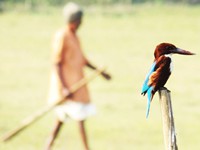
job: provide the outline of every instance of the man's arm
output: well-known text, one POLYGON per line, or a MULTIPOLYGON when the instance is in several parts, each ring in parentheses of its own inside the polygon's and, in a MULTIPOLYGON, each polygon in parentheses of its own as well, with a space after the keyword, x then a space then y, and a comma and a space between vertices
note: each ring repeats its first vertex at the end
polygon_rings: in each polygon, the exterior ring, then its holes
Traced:
POLYGON ((53 56, 53 64, 56 70, 56 72, 60 81, 63 91, 62 91, 64 95, 68 95, 69 94, 68 87, 64 81, 63 75, 61 67, 62 67, 63 59, 64 43, 64 37, 62 37, 62 35, 58 33, 57 34, 54 40, 53 51, 54 51, 53 56))
MULTIPOLYGON (((94 70, 98 70, 98 68, 96 67, 88 61, 87 60, 87 65, 86 63, 87 67, 88 67, 94 70)), ((105 79, 110 80, 111 78, 111 77, 108 73, 104 72, 101 73, 101 74, 105 79)))

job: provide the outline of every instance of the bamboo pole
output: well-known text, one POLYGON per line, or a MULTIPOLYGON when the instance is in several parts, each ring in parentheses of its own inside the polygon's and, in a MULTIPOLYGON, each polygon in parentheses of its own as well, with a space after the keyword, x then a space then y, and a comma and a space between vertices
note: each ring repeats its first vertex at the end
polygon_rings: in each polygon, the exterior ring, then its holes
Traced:
MULTIPOLYGON (((29 126, 38 120, 42 117, 48 112, 54 108, 56 106, 62 103, 66 100, 66 97, 60 100, 59 100, 53 104, 49 105, 48 105, 42 109, 38 111, 29 117, 23 120, 20 125, 15 128, 7 133, 1 137, 1 141, 7 141, 16 135, 29 126)), ((96 72, 89 77, 88 78, 84 78, 79 81, 75 84, 69 89, 69 94, 67 96, 75 92, 82 87, 87 84, 94 79, 104 71, 104 69, 98 69, 100 70, 96 70, 96 72)))
POLYGON ((162 115, 163 129, 164 140, 165 146, 165 150, 178 150, 178 147, 176 143, 176 137, 174 121, 172 105, 171 100, 170 92, 167 88, 163 88, 159 90, 160 102, 162 115))

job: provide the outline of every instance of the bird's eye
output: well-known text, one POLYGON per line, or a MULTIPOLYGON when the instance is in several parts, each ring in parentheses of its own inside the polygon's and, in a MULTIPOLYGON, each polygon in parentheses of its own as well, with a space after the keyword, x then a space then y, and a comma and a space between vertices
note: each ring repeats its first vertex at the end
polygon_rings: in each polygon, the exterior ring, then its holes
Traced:
POLYGON ((170 46, 167 46, 166 49, 168 50, 172 50, 174 48, 170 46))

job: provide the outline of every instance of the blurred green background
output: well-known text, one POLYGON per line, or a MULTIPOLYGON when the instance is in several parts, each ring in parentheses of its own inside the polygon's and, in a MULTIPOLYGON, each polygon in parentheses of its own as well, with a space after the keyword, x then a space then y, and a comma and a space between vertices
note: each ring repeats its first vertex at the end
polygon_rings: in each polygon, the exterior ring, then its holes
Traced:
MULTIPOLYGON (((174 70, 166 86, 170 90, 173 104, 178 145, 180 150, 194 150, 199 149, 200 145, 199 141, 200 125, 200 103, 198 93, 200 89, 199 40, 200 42, 200 6, 196 4, 199 1, 192 1, 192 6, 189 1, 179 2, 160 1, 137 3, 141 1, 120 0, 116 1, 109 0, 89 1, 79 1, 83 5, 85 12, 84 21, 78 33, 81 38, 82 46, 86 56, 95 64, 99 66, 107 66, 107 71, 113 76, 113 80, 109 82, 104 81, 101 77, 98 78, 89 85, 93 102, 96 104, 98 111, 97 115, 88 119, 87 123, 87 127, 90 145, 92 150, 159 150, 164 149, 160 108, 157 93, 152 103, 149 119, 145 119, 146 105, 146 98, 140 95, 142 85, 145 77, 153 60, 153 54, 155 46, 162 42, 169 42, 174 44, 178 47, 197 53, 195 56, 182 56, 174 55, 174 70)), ((6 0, 1 2, 0 27, 0 136, 19 125, 20 121, 29 116, 46 105, 46 101, 48 90, 51 61, 51 45, 53 36, 56 30, 63 26, 62 9, 64 1, 34 1, 28 0, 19 2, 6 0)), ((0 150, 38 150, 43 149, 54 123, 55 115, 51 112, 7 143, 0 143, 0 150)), ((71 121, 64 126, 64 127, 54 146, 54 150, 62 150, 66 149, 75 150, 83 149, 78 130, 77 122, 71 121)), ((86 75, 90 75, 93 72, 86 68, 86 75)))
MULTIPOLYGON (((200 0, 73 0, 73 2, 76 2, 82 5, 88 6, 89 5, 101 5, 106 6, 104 5, 122 4, 130 5, 137 4, 142 4, 146 3, 157 4, 193 4, 191 5, 199 4, 200 2, 200 0)), ((0 9, 3 10, 6 8, 8 9, 8 6, 19 5, 23 6, 26 8, 30 9, 34 9, 39 7, 50 6, 61 6, 67 2, 71 1, 69 0, 0 0, 0 9)))

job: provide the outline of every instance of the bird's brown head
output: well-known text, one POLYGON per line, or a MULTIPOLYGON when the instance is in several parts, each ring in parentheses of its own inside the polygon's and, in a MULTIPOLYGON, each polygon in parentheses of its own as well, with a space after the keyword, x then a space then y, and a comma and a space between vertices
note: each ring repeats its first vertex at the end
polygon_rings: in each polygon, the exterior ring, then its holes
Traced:
POLYGON ((163 55, 170 54, 175 54, 190 55, 194 55, 194 53, 178 48, 174 45, 169 43, 162 43, 158 45, 157 46, 154 52, 155 59, 156 59, 163 55))

